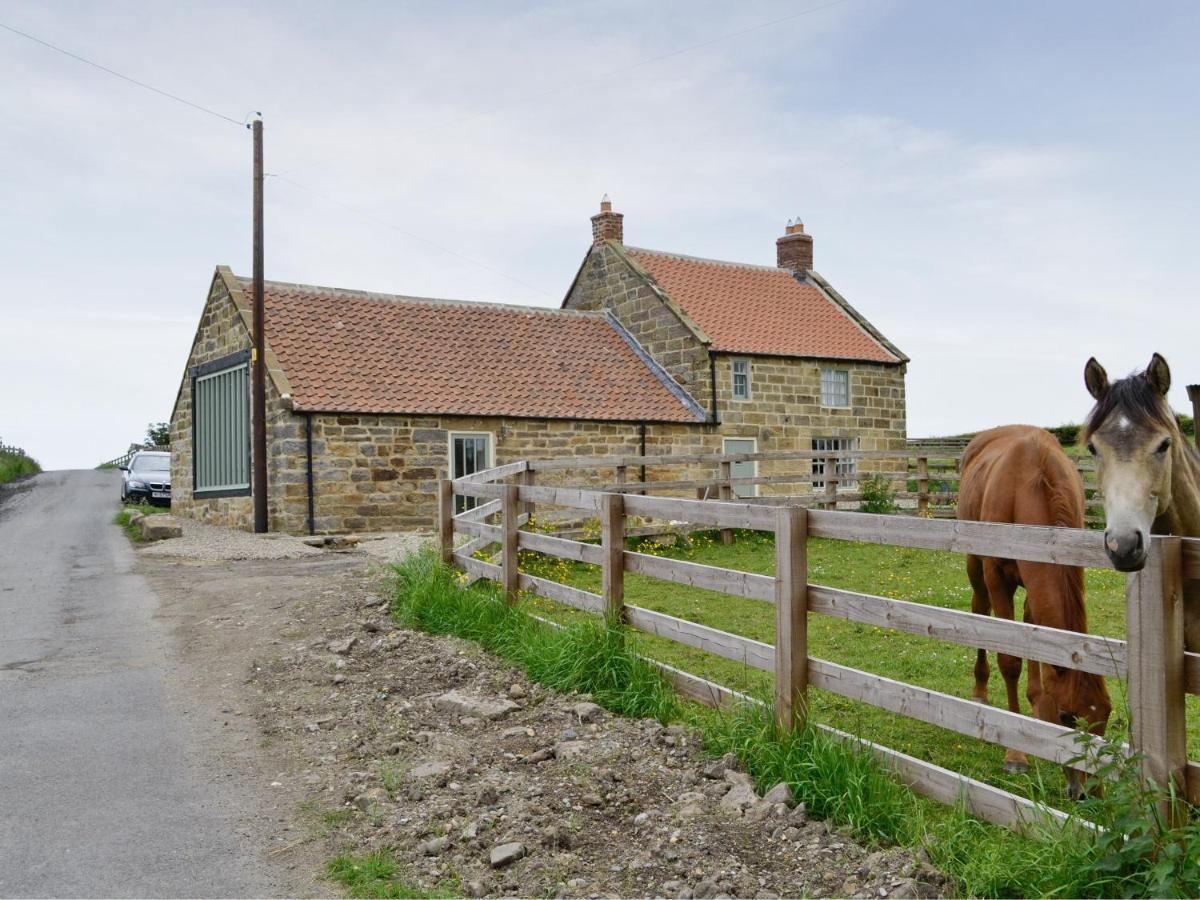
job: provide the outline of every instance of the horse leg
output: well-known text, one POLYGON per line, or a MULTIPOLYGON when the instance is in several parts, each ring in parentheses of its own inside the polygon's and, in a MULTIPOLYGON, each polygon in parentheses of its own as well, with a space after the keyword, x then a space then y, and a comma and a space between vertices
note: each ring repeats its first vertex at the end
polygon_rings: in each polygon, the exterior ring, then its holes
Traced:
MULTIPOLYGON (((984 566, 984 575, 994 615, 1012 621, 1014 617, 1014 597, 1016 585, 1004 574, 1001 563, 993 562, 984 566)), ((1022 664, 1022 658, 1001 653, 997 653, 998 664, 1005 682, 1008 707, 1011 712, 1020 714, 1019 691, 1019 682, 1022 664)), ((1023 752, 1008 748, 1005 755, 1004 770, 1011 773, 1023 773, 1028 771, 1028 758, 1023 752)))
MULTIPOLYGON (((971 608, 973 613, 981 615, 990 615, 991 605, 988 596, 988 590, 983 573, 983 559, 974 555, 967 555, 967 575, 973 591, 971 608)), ((973 698, 977 701, 988 704, 988 684, 990 669, 986 651, 979 648, 974 670, 975 680, 973 698)))

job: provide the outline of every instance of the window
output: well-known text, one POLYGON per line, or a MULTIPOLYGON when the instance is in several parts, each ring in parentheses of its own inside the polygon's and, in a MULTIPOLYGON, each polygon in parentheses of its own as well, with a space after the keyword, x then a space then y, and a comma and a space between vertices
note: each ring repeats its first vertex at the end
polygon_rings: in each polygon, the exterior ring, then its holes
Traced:
MULTIPOLYGON (((450 433, 450 479, 456 479, 492 467, 492 435, 488 433, 450 433)), ((455 496, 455 515, 478 505, 478 498, 455 496)))
POLYGON ((239 362, 229 366, 229 358, 193 370, 193 481, 195 495, 246 495, 250 488, 250 422, 249 367, 245 354, 238 354, 239 362))
POLYGON ((823 368, 820 373, 821 383, 821 405, 825 407, 850 407, 849 380, 849 371, 842 369, 829 369, 823 368))
MULTIPOLYGON (((826 453, 831 454, 857 450, 857 440, 853 438, 812 438, 812 449, 814 453, 826 453)), ((838 458, 835 462, 839 488, 855 488, 857 485, 854 477, 856 473, 856 458, 838 458)), ((824 490, 826 485, 824 479, 817 477, 825 475, 825 459, 820 458, 812 460, 813 490, 824 490)))
POLYGON ((743 401, 750 399, 750 363, 748 359, 732 359, 731 364, 732 386, 732 399, 743 401))
MULTIPOLYGON (((723 453, 730 454, 753 453, 757 452, 757 443, 755 438, 725 438, 723 442, 723 453)), ((732 478, 757 477, 757 463, 753 461, 738 461, 730 464, 730 474, 732 478)), ((757 484, 733 484, 733 493, 735 497, 741 498, 757 496, 757 484)))

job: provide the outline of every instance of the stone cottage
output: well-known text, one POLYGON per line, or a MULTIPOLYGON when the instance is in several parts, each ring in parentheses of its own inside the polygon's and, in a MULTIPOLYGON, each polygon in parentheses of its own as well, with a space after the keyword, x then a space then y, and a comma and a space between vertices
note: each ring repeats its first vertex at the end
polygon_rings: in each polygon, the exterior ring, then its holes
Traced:
MULTIPOLYGON (((593 241, 560 309, 440 300, 275 282, 265 283, 269 529, 303 534, 430 527, 436 519, 436 481, 522 458, 814 449, 820 451, 903 449, 905 438, 904 356, 812 269, 812 238, 795 222, 777 242, 777 268, 722 262, 624 246, 621 215, 605 200, 592 222, 593 241)), ((249 401, 250 281, 218 266, 210 287, 172 416, 172 510, 206 521, 249 529, 252 522, 249 401)), ((841 476, 851 481, 859 464, 850 458, 838 463, 841 476)), ((758 474, 758 463, 745 463, 734 474, 758 474)))

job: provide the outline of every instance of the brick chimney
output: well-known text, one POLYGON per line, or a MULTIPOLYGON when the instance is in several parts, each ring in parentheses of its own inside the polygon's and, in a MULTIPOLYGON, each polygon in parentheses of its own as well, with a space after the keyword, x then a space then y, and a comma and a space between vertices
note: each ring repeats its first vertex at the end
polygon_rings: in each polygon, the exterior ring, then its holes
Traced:
POLYGON ((601 200, 599 213, 591 218, 593 241, 593 245, 600 245, 606 241, 623 242, 623 215, 612 211, 612 203, 606 193, 601 200))
POLYGON ((798 217, 794 220, 788 220, 784 236, 777 239, 777 267, 802 273, 813 268, 813 238, 805 233, 802 221, 798 217))

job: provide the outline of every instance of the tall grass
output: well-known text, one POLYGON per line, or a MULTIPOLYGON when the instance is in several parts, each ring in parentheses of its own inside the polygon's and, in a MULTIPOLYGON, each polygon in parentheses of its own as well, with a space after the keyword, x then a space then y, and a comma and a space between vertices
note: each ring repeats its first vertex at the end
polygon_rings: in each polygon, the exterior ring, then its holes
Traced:
POLYGON ((934 865, 954 878, 956 890, 965 895, 991 897, 1046 896, 1200 896, 1200 827, 1190 824, 1170 829, 1156 818, 1155 805, 1163 796, 1141 778, 1137 759, 1104 759, 1101 775, 1107 787, 1084 805, 1086 814, 1104 829, 1084 828, 1077 819, 1033 821, 1023 836, 972 818, 960 807, 948 808, 919 797, 899 782, 866 750, 811 728, 787 732, 777 727, 768 705, 747 705, 719 714, 681 702, 656 669, 638 657, 637 637, 600 620, 586 621, 556 631, 503 602, 495 585, 485 582, 469 588, 430 551, 409 557, 397 567, 392 613, 402 624, 432 633, 454 635, 474 641, 556 690, 589 692, 604 707, 625 715, 685 722, 702 733, 707 750, 715 754, 734 752, 763 789, 784 781, 813 814, 847 830, 863 841, 924 848, 934 865))
POLYGON ((7 483, 24 476, 35 474, 41 471, 39 464, 19 448, 5 445, 0 440, 0 484, 7 483))

